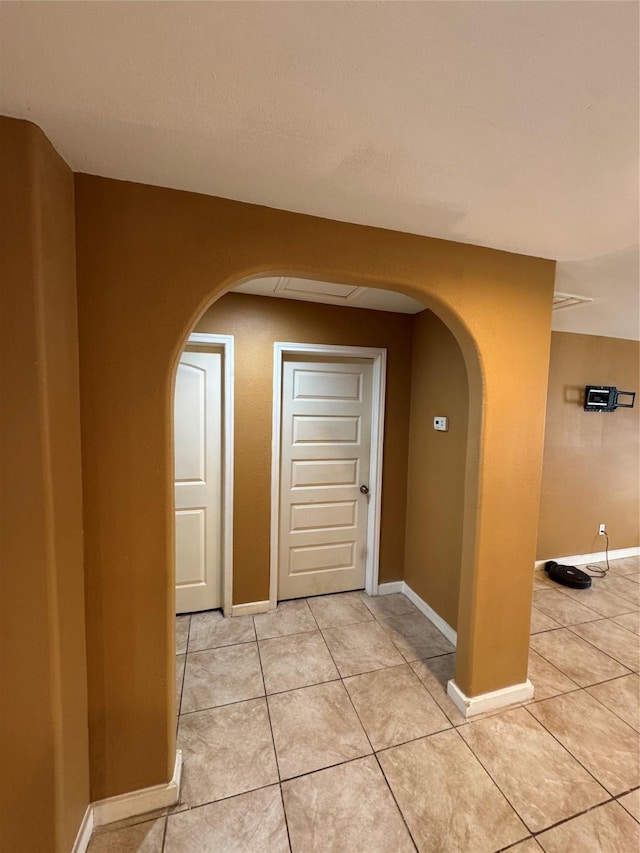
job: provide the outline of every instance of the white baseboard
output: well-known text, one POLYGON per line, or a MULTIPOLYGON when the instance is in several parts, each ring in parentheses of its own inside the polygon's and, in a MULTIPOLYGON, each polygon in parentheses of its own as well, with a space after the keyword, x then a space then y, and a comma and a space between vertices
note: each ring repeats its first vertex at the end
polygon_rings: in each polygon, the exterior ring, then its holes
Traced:
POLYGON ((419 611, 424 614, 444 636, 455 646, 457 645, 457 632, 410 587, 405 582, 403 591, 407 598, 417 607, 419 611))
POLYGON ((182 751, 177 749, 173 777, 168 783, 145 788, 97 801, 92 804, 94 826, 96 827, 174 805, 179 802, 180 788, 182 769, 182 751))
POLYGON ((413 603, 422 614, 426 616, 443 635, 455 646, 457 643, 457 632, 407 584, 403 581, 396 581, 380 584, 378 587, 378 595, 384 595, 396 593, 402 593, 413 603))
MULTIPOLYGON (((543 560, 535 560, 535 569, 544 568, 545 564, 551 560, 562 564, 577 565, 605 561, 607 555, 605 551, 601 551, 588 554, 574 555, 550 558, 543 560)), ((630 557, 640 556, 640 546, 621 549, 609 550, 608 554, 609 560, 615 560, 630 557)))
POLYGON ((86 853, 90 841, 94 826, 94 821, 92 804, 89 804, 85 812, 76 837, 71 853, 86 853))
POLYGON ((175 805, 179 802, 182 767, 182 751, 177 749, 172 779, 167 783, 146 788, 108 798, 89 804, 85 813, 72 848, 72 853, 86 853, 94 828, 175 805))
POLYGON ((399 593, 403 592, 404 585, 404 581, 396 581, 392 582, 388 582, 379 584, 377 594, 379 595, 383 595, 399 593))
POLYGON ((448 681, 447 693, 461 713, 467 718, 483 713, 532 699, 535 691, 533 685, 528 679, 523 683, 518 684, 472 697, 465 696, 453 679, 448 681))
POLYGON ((240 616, 253 615, 268 612, 272 609, 270 600, 266 600, 234 605, 231 607, 231 616, 240 616))

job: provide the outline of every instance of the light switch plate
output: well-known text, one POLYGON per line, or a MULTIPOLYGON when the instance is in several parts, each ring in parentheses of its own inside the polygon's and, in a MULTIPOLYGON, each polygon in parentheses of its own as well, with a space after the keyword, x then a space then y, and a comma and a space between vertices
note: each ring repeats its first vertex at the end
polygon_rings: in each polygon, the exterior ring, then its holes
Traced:
POLYGON ((443 416, 435 416, 434 419, 434 429, 438 431, 448 431, 448 418, 443 416))

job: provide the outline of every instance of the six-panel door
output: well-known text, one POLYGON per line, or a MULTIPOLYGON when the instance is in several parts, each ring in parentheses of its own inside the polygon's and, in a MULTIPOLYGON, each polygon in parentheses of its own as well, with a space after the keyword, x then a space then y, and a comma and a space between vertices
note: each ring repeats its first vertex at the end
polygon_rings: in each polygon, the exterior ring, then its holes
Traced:
POLYGON ((369 497, 360 491, 361 486, 368 486, 369 476, 371 433, 372 363, 367 359, 323 361, 310 359, 303 361, 284 361, 282 383, 281 477, 278 599, 287 599, 364 588, 369 497))

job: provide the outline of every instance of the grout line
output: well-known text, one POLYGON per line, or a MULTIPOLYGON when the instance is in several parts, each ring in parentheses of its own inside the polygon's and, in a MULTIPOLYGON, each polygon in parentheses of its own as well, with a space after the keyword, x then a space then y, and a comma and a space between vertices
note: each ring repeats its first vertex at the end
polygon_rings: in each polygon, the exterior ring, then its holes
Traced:
MULTIPOLYGON (((607 705, 601 700, 596 696, 590 693, 590 687, 596 686, 598 685, 590 685, 589 688, 583 688, 588 695, 593 699, 599 703, 605 710, 612 714, 616 717, 624 724, 637 734, 640 734, 640 730, 637 729, 626 721, 617 711, 607 705)), ((624 678, 628 676, 620 676, 624 678)))
MULTIPOLYGON (((407 661, 401 651, 400 654, 403 659, 401 663, 396 664, 367 672, 381 672, 387 669, 391 669, 403 666, 408 666, 418 680, 421 685, 425 690, 428 696, 433 699, 447 719, 448 727, 437 732, 433 732, 428 735, 424 735, 404 742, 387 747, 385 747, 377 752, 374 749, 368 734, 364 726, 345 683, 345 680, 367 674, 368 673, 357 673, 352 676, 342 676, 336 664, 335 659, 327 643, 324 633, 325 630, 332 630, 332 628, 348 627, 348 625, 363 624, 373 621, 369 619, 351 623, 347 625, 342 625, 332 626, 325 629, 320 628, 313 612, 309 606, 307 600, 307 605, 318 628, 317 629, 338 672, 339 677, 326 682, 318 682, 311 685, 305 685, 301 687, 292 688, 289 690, 277 692, 269 695, 282 695, 282 693, 292 692, 295 690, 305 689, 305 687, 313 687, 321 684, 332 683, 337 680, 341 681, 345 691, 353 708, 357 718, 363 730, 371 748, 373 757, 374 755, 385 780, 387 786, 406 826, 406 822, 402 810, 399 806, 382 768, 381 764, 378 757, 378 753, 420 740, 442 732, 452 730, 457 732, 462 741, 469 750, 473 756, 483 768, 486 773, 516 814, 520 817, 519 812, 504 793, 475 753, 472 748, 463 738, 459 730, 461 727, 453 724, 444 710, 440 707, 431 691, 417 675, 411 664, 426 660, 426 661, 451 654, 451 652, 442 652, 429 658, 420 658, 415 661, 407 661)), ((521 704, 516 707, 521 707, 529 711, 529 715, 540 724, 545 731, 561 746, 563 750, 585 770, 595 781, 603 793, 607 795, 608 799, 594 805, 580 812, 563 819, 550 826, 535 832, 527 829, 530 834, 526 838, 535 838, 535 836, 547 831, 568 821, 587 813, 600 806, 612 801, 616 801, 632 791, 639 790, 636 788, 632 788, 626 791, 616 795, 610 795, 609 793, 588 768, 584 766, 580 760, 574 756, 572 752, 559 741, 555 736, 541 721, 536 719, 526 704, 521 704)), ((286 825, 289 844, 291 844, 286 813, 282 791, 282 779, 280 771, 273 733, 273 729, 271 721, 268 698, 266 694, 266 686, 260 653, 260 642, 264 642, 271 639, 280 639, 286 637, 293 636, 305 633, 315 633, 315 631, 306 631, 302 632, 296 632, 293 634, 288 634, 277 637, 264 638, 260 640, 256 637, 256 643, 258 651, 261 672, 263 684, 265 691, 264 697, 254 697, 236 702, 214 707, 210 709, 200 709, 187 714, 198 713, 203 710, 212 710, 217 707, 228 707, 231 705, 238 705, 244 702, 264 698, 267 709, 269 723, 279 781, 279 785, 286 825)), ((586 687, 594 687, 598 684, 612 682, 620 678, 633 674, 633 670, 623 674, 604 679, 604 681, 592 685, 582 686, 577 684, 575 688, 556 695, 557 696, 566 695, 581 690, 588 692, 586 687)), ((360 756, 355 759, 348 759, 344 761, 340 761, 325 767, 299 774, 284 781, 288 781, 310 775, 323 770, 349 763, 355 760, 359 760, 367 756, 360 756)), ((562 669, 547 658, 542 653, 535 649, 531 649, 534 651, 551 666, 558 670, 564 676, 571 678, 562 669)), ((595 649, 603 654, 614 662, 619 663, 617 660, 578 634, 574 631, 571 633, 578 638, 583 640, 591 645, 595 649)), ((547 633, 557 630, 571 630, 572 626, 562 625, 558 625, 558 628, 548 629, 531 636, 534 637, 538 634, 547 633)), ((371 611, 374 620, 383 628, 385 635, 389 636, 388 631, 383 621, 376 616, 376 614, 371 611)), ((187 649, 185 652, 185 676, 186 674, 186 657, 189 647, 190 626, 191 618, 189 620, 189 630, 187 638, 187 649)), ((591 697, 600 703, 604 708, 618 717, 617 713, 606 706, 595 697, 591 697)), ((617 617, 603 617, 590 621, 604 621, 608 619, 612 620, 617 617)), ((494 717, 510 709, 496 709, 494 717)), ((163 847, 166 832, 168 817, 165 821, 165 825, 163 839, 163 847)), ((262 788, 271 787, 271 785, 264 785, 250 790, 259 790, 262 788)), ((468 725, 473 724, 474 720, 469 720, 464 724, 468 725)), ((202 803, 194 808, 198 808, 211 803, 202 803)), ((414 844, 413 837, 407 825, 407 830, 414 844)), ((249 792, 240 792, 242 793, 232 795, 233 797, 242 795, 249 792)), ((509 850, 515 845, 510 845, 502 850, 509 850)), ((409 613, 405 614, 399 614, 400 617, 412 615, 409 613)), ((514 844, 516 845, 527 839, 522 839, 514 844)), ((636 634, 627 630, 632 637, 636 634)), ((548 701, 546 699, 538 700, 538 702, 548 701)), ((182 687, 184 690, 184 676, 182 687)), ((557 698, 555 697, 547 697, 547 699, 557 698)), ((222 800, 214 800, 213 802, 219 802, 222 800)), ((528 704, 537 704, 535 701, 528 704)), ((393 642, 392 636, 388 638, 393 642)), ((623 664, 618 664, 627 669, 623 664)), ((230 799, 231 797, 221 798, 224 799, 230 799)), ((229 644, 231 645, 241 645, 240 644, 229 644)), ((584 623, 575 623, 579 625, 584 623)), ((394 642, 393 645, 397 647, 394 642)))
POLYGON ((374 752, 374 757, 382 775, 384 781, 389 791, 409 835, 410 840, 413 844, 416 851, 419 849, 417 843, 412 834, 404 814, 389 782, 387 778, 379 758, 378 754, 374 752))
MULTIPOLYGON (((584 638, 574 632, 571 632, 577 639, 582 640, 592 646, 595 650, 609 658, 612 662, 624 667, 627 672, 614 676, 606 678, 601 682, 596 682, 592 684, 584 685, 577 685, 582 689, 619 678, 633 673, 615 659, 601 650, 591 644, 584 638)), ((529 648, 534 651, 548 663, 558 670, 564 675, 576 683, 574 678, 566 672, 556 663, 552 661, 542 652, 534 647, 530 644, 529 648)), ((570 630, 569 626, 563 626, 558 629, 553 629, 553 631, 560 630, 570 630)), ((545 633, 552 633, 551 630, 545 633)), ((531 635, 535 637, 536 635, 531 635)))
POLYGON ((293 850, 292 849, 290 832, 288 823, 288 819, 285 805, 283 792, 282 787, 281 781, 278 786, 279 790, 283 813, 285 823, 285 827, 287 835, 287 839, 289 847, 289 851, 293 850))
POLYGON ((505 793, 492 774, 469 743, 465 740, 460 731, 463 726, 455 727, 454 725, 454 730, 460 739, 483 770, 517 817, 529 833, 532 832, 525 820, 509 796, 505 793))
POLYGON ((165 848, 167 831, 168 825, 168 815, 166 815, 164 819, 164 825, 162 837, 162 842, 160 847, 161 853, 164 853, 165 848))
POLYGON ((282 778, 275 742, 269 704, 266 693, 266 686, 259 646, 257 643, 258 657, 261 677, 263 685, 265 706, 267 711, 267 715, 272 744, 273 751, 276 764, 276 768, 278 775, 278 784, 281 784, 282 778))
MULTIPOLYGON (((526 706, 523 708, 528 712, 532 719, 540 725, 560 746, 571 758, 579 764, 605 793, 610 798, 614 798, 604 785, 586 765, 566 746, 559 739, 542 721, 536 718, 526 706)), ((582 813, 589 811, 596 806, 595 805, 581 812, 582 813)), ((586 692, 584 688, 581 689, 586 692)), ((601 803, 595 804, 600 805, 601 803)))
POLYGON ((588 813, 596 809, 616 801, 616 797, 609 795, 608 799, 601 802, 597 803, 592 806, 570 816, 562 819, 551 825, 533 833, 533 837, 536 838, 546 832, 556 828, 588 813))

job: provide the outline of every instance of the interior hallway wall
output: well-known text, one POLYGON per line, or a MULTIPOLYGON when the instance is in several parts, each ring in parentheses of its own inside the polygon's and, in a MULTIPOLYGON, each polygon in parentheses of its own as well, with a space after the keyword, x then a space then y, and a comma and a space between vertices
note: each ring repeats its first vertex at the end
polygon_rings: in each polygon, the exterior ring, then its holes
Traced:
POLYGON ((560 332, 552 332, 551 347, 537 560, 604 551, 605 539, 597 536, 598 524, 606 523, 612 550, 640 546, 640 394, 633 409, 620 409, 612 413, 588 413, 583 410, 585 384, 615 385, 621 389, 639 392, 640 343, 636 341, 560 332))
POLYGON ((407 492, 405 582, 453 628, 457 627, 462 551, 462 540, 464 516, 464 488, 468 430, 468 385, 466 368, 460 347, 452 334, 433 312, 427 310, 413 316, 413 340, 411 406, 407 492), (447 432, 434 431, 433 423, 434 416, 445 416, 449 418, 447 432))
POLYGON ((234 335, 235 357, 234 576, 233 602, 237 604, 269 599, 272 410, 273 402, 273 345, 275 341, 322 344, 385 347, 387 351, 387 376, 380 556, 380 582, 403 578, 408 428, 411 379, 411 341, 412 319, 410 315, 240 294, 229 293, 213 304, 197 325, 196 331, 234 335))
POLYGON ((175 367, 189 332, 210 303, 237 283, 261 275, 289 275, 397 290, 425 302, 452 330, 462 350, 469 377, 469 422, 456 681, 470 697, 525 680, 527 670, 531 564, 535 556, 554 263, 479 247, 350 224, 206 196, 85 175, 75 175, 87 619, 92 796, 105 797, 169 780, 175 760, 173 515, 171 402, 175 367))
POLYGON ((89 774, 83 566, 82 515, 73 175, 38 128, 26 122, 0 118, 1 351, 0 355, 2 412, 0 444, 2 496, 0 627, 2 755, 0 850, 14 853, 66 853, 70 851, 89 800, 89 774))

